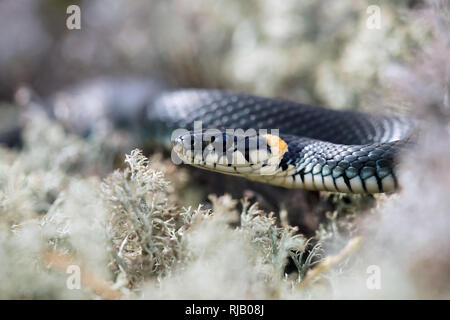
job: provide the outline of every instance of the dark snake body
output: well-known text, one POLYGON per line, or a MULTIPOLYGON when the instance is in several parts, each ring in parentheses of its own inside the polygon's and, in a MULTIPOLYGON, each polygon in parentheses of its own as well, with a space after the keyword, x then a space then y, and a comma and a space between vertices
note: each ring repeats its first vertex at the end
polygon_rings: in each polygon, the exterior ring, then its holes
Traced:
MULTIPOLYGON (((415 125, 413 121, 402 117, 377 115, 351 111, 339 111, 301 104, 281 99, 266 98, 217 90, 194 89, 169 91, 164 85, 151 80, 135 78, 100 78, 59 92, 46 101, 47 113, 71 131, 85 135, 104 122, 136 132, 145 141, 152 140, 169 147, 172 132, 180 127, 192 131, 195 121, 201 121, 203 128, 234 129, 278 129, 281 137, 288 147, 279 162, 277 175, 256 180, 285 187, 359 193, 389 192, 397 188, 396 167, 399 152, 408 144, 415 125)), ((240 173, 244 177, 255 179, 240 173)))
POLYGON ((281 99, 266 98, 217 90, 192 90, 175 91, 162 94, 147 108, 146 119, 150 127, 162 137, 166 134, 178 128, 192 130, 194 121, 202 121, 203 128, 234 129, 279 129, 280 137, 288 144, 288 150, 279 162, 280 172, 279 177, 268 177, 259 181, 286 187, 355 193, 373 193, 394 191, 397 186, 397 182, 395 170, 397 157, 401 149, 409 143, 414 125, 413 121, 402 117, 378 115, 352 111, 339 111, 301 104, 281 99), (290 172, 283 175, 283 171, 290 172))

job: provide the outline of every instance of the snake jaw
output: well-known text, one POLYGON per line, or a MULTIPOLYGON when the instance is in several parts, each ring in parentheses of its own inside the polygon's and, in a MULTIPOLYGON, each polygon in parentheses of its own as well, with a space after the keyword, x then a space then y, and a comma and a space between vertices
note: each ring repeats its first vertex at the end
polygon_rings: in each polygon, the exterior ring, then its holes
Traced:
POLYGON ((389 166, 390 156, 389 146, 371 147, 354 155, 349 151, 352 147, 342 145, 338 146, 325 142, 317 142, 312 146, 309 139, 305 138, 302 143, 299 139, 293 140, 291 136, 285 136, 281 137, 269 134, 246 137, 238 136, 221 132, 219 138, 213 139, 209 136, 202 133, 191 132, 177 139, 174 145, 173 150, 184 163, 203 169, 225 174, 244 177, 249 180, 281 186, 288 188, 298 188, 338 192, 366 193, 389 192, 394 191, 396 187, 395 178, 389 166), (376 162, 377 168, 370 167, 370 158, 378 154, 384 156, 380 161, 376 162), (338 155, 343 161, 339 164, 325 158, 337 159, 338 155), (298 162, 292 162, 293 157, 297 157, 298 162), (362 168, 354 173, 358 165, 362 168), (365 156, 366 162, 360 163, 365 156))
POLYGON ((204 131, 199 132, 190 132, 177 138, 173 146, 173 150, 178 157, 186 164, 205 169, 239 176, 243 176, 251 180, 264 181, 272 177, 282 175, 284 176, 284 172, 278 167, 283 156, 288 149, 287 143, 279 137, 271 134, 255 135, 246 135, 227 133, 222 131, 213 135, 209 135, 204 131))

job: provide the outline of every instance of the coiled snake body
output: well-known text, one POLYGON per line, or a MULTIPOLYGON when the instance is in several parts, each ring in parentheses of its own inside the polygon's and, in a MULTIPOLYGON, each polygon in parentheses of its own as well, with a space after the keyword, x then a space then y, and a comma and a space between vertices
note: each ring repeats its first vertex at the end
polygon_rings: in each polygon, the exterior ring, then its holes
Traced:
POLYGON ((201 168, 242 177, 261 182, 285 187, 353 193, 367 193, 390 192, 397 188, 396 170, 398 155, 405 145, 409 145, 415 124, 413 120, 400 117, 378 115, 349 111, 337 111, 283 100, 217 90, 195 89, 169 91, 164 85, 148 79, 124 78, 107 78, 87 82, 56 94, 46 101, 48 114, 70 130, 85 135, 101 124, 107 123, 138 132, 139 137, 168 145, 172 142, 174 154, 177 159, 201 168), (195 129, 196 121, 201 121, 202 130, 186 131, 195 129))
POLYGON ((158 133, 169 132, 177 128, 192 130, 195 121, 201 121, 203 131, 192 131, 173 136, 176 155, 184 162, 201 168, 244 177, 248 179, 289 188, 299 188, 351 193, 368 193, 391 192, 397 187, 396 170, 397 157, 401 149, 409 143, 414 125, 413 121, 399 117, 378 115, 349 111, 338 111, 277 99, 259 97, 216 90, 181 90, 163 94, 147 107, 146 118, 158 133), (254 132, 247 134, 248 129, 268 129, 267 133, 254 132), (273 135, 271 129, 277 129, 279 134, 273 135), (233 132, 225 129, 239 129, 243 130, 233 132), (217 131, 204 130, 208 128, 217 128, 217 131))

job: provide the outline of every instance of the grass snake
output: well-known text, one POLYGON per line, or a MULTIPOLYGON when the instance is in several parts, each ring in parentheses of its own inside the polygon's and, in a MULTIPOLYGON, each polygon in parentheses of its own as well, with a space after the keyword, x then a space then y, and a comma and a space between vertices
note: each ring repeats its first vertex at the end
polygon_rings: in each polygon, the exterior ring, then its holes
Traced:
POLYGON ((174 91, 162 94, 147 108, 146 119, 159 133, 170 132, 177 128, 192 130, 195 121, 201 121, 202 129, 172 136, 175 154, 184 162, 207 170, 239 176, 252 180, 283 187, 351 193, 376 193, 393 191, 397 188, 396 168, 400 151, 410 143, 414 125, 413 121, 404 117, 379 115, 353 111, 340 111, 302 104, 280 99, 260 97, 252 95, 216 90, 191 89, 174 91), (275 128, 277 135, 271 134, 275 128), (218 130, 206 130, 214 127, 218 130))
POLYGON ((200 89, 170 89, 158 82, 144 78, 107 77, 88 81, 58 92, 43 102, 47 113, 71 131, 85 135, 106 123, 133 131, 144 141, 151 140, 167 146, 173 145, 172 155, 179 161, 212 171, 239 176, 252 180, 283 187, 351 193, 374 193, 394 191, 397 187, 397 171, 398 157, 402 149, 411 143, 415 125, 415 120, 397 116, 389 116, 352 111, 341 111, 312 106, 276 98, 269 98, 227 91, 200 89), (193 126, 201 120, 201 131, 193 126))

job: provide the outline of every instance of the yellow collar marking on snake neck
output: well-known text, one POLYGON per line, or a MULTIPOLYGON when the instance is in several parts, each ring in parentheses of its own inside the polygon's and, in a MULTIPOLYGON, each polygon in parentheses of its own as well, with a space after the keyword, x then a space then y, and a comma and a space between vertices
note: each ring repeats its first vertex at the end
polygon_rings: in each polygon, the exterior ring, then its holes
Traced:
POLYGON ((268 160, 267 166, 262 167, 259 171, 260 175, 269 176, 273 176, 280 173, 279 164, 284 154, 288 149, 288 146, 285 141, 276 135, 266 134, 264 136, 270 149, 272 156, 268 160))
POLYGON ((270 148, 272 153, 277 155, 281 158, 286 151, 288 150, 288 146, 284 140, 279 137, 275 135, 269 134, 267 134, 263 136, 265 137, 270 148))

